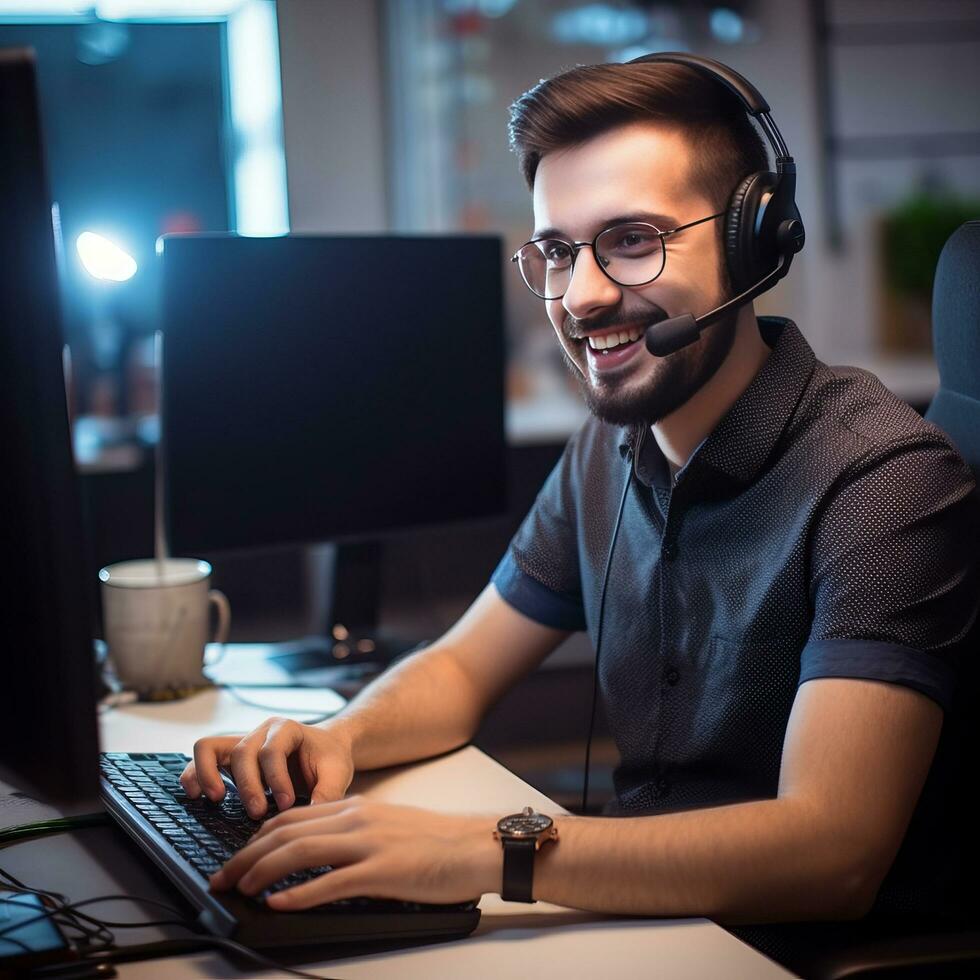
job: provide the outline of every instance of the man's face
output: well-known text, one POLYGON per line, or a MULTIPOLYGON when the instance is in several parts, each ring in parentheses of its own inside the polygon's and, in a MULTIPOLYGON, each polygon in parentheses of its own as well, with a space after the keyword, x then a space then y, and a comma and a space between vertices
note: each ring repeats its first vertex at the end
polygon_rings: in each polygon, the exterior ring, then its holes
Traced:
MULTIPOLYGON (((714 373, 725 358, 734 340, 737 311, 704 331, 699 340, 664 359, 648 353, 643 338, 607 351, 595 350, 586 339, 639 331, 669 317, 689 312, 699 315, 721 304, 728 296, 719 243, 718 218, 666 238, 666 263, 660 276, 647 286, 621 287, 600 270, 589 247, 579 250, 569 288, 561 299, 545 301, 547 313, 592 413, 613 424, 654 423, 684 404, 714 373)), ((692 189, 689 180, 691 147, 680 133, 648 122, 619 127, 576 147, 547 154, 539 163, 533 187, 535 238, 545 236, 574 241, 591 241, 596 234, 623 220, 645 221, 665 231, 714 213, 718 209, 692 189)))

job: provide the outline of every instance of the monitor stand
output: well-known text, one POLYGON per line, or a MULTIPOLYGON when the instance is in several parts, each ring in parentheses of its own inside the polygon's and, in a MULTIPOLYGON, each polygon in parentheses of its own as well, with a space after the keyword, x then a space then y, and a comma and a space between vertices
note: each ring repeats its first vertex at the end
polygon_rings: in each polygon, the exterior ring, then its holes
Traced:
POLYGON ((315 645, 314 652, 326 652, 333 661, 339 663, 375 662, 385 665, 419 644, 421 638, 401 636, 379 627, 382 589, 382 544, 378 541, 361 541, 354 543, 340 543, 311 551, 309 569, 311 621, 317 633, 324 638, 323 646, 315 645))
POLYGON ((238 687, 290 685, 331 688, 349 698, 398 657, 421 645, 419 637, 403 637, 378 627, 381 592, 382 546, 377 541, 332 545, 310 549, 308 572, 312 635, 281 642, 226 644, 224 650, 210 645, 205 671, 213 681, 238 687))
POLYGON ((223 649, 209 650, 207 674, 216 682, 244 687, 290 685, 331 688, 349 698, 393 661, 421 645, 421 637, 405 637, 378 627, 381 598, 382 545, 377 541, 325 545, 309 549, 307 569, 311 635, 273 643, 227 643, 223 649))

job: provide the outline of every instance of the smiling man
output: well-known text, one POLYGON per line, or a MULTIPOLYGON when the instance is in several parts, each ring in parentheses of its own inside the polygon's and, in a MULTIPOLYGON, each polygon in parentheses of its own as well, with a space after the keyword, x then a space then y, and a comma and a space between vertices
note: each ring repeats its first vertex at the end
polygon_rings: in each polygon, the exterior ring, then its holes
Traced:
POLYGON ((514 104, 510 134, 533 198, 535 232, 515 257, 527 285, 540 297, 593 416, 571 440, 487 588, 446 636, 383 675, 332 721, 313 727, 273 718, 248 736, 202 738, 182 781, 190 794, 223 795, 218 765, 229 765, 253 815, 264 814, 266 785, 284 810, 304 783, 317 804, 278 815, 214 878, 213 885, 257 894, 295 868, 332 864, 331 873, 268 897, 269 905, 289 910, 358 894, 443 902, 487 892, 609 912, 651 915, 703 915, 738 924, 953 914, 965 865, 957 669, 977 608, 974 481, 948 440, 866 372, 822 365, 792 321, 756 316, 750 302, 734 308, 673 354, 657 358, 645 349, 644 332, 667 318, 711 310, 748 285, 727 240, 735 190, 750 173, 767 170, 765 147, 738 101, 715 79, 688 65, 649 63, 579 67, 537 85, 514 104), (575 630, 587 630, 597 649, 600 693, 619 752, 615 807, 601 817, 521 815, 494 827, 502 813, 457 817, 343 797, 355 771, 402 763, 448 750, 469 741, 488 707, 575 630), (524 828, 540 846, 520 847, 512 832, 524 828))
MULTIPOLYGON (((517 256, 532 289, 538 288, 532 277, 540 276, 540 289, 570 367, 581 376, 583 393, 593 413, 612 424, 660 421, 683 405, 713 377, 728 355, 735 337, 737 313, 733 313, 698 342, 665 359, 649 357, 642 341, 647 328, 668 317, 665 304, 674 310, 705 309, 722 303, 730 290, 727 273, 716 244, 722 211, 682 222, 665 211, 622 209, 635 201, 665 201, 663 206, 686 215, 712 207, 703 189, 692 187, 686 175, 692 170, 693 145, 681 132, 639 121, 596 136, 583 146, 566 146, 543 156, 532 175, 535 217, 540 229, 517 256), (574 228, 585 230, 588 241, 572 245, 574 228), (668 273, 665 262, 668 240, 672 264, 668 273), (638 283, 624 291, 618 280, 638 283), (593 260, 577 263, 584 251, 593 260)), ((759 350, 767 350, 753 324, 744 337, 759 350)), ((742 308, 744 324, 753 320, 750 304, 742 308)))
MULTIPOLYGON (((693 452, 692 435, 705 436, 758 371, 769 350, 758 330, 751 303, 741 307, 707 330, 697 342, 664 359, 648 355, 643 339, 647 329, 677 312, 716 308, 730 295, 731 285, 719 243, 718 224, 727 211, 715 211, 717 175, 703 188, 688 177, 695 169, 695 143, 677 129, 637 121, 597 135, 579 147, 559 139, 561 147, 543 155, 540 148, 525 153, 525 173, 533 184, 534 211, 539 230, 517 256, 528 285, 542 296, 571 370, 579 377, 584 397, 595 416, 614 425, 654 424, 653 432, 671 465, 677 469, 693 452), (639 210, 634 202, 663 202, 661 211, 639 210), (640 283, 626 289, 613 277, 621 269, 618 279, 640 283), (575 243, 575 231, 590 241, 575 243)), ((735 155, 743 169, 766 169, 765 150, 746 121, 750 151, 735 155)))

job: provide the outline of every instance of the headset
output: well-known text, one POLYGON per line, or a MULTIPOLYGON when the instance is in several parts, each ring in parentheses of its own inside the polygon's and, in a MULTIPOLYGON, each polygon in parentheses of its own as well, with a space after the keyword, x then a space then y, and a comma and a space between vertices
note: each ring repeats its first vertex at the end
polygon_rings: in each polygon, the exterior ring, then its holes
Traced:
MULTIPOLYGON (((794 255, 804 247, 805 231, 795 200, 796 166, 771 115, 769 105, 756 88, 741 75, 721 62, 688 53, 664 52, 639 57, 626 64, 666 62, 686 65, 718 81, 737 96, 748 114, 757 119, 774 151, 776 171, 758 171, 745 177, 735 189, 727 206, 723 239, 727 266, 735 295, 720 306, 698 317, 689 312, 654 324, 646 330, 645 341, 649 353, 664 357, 696 341, 705 327, 720 321, 727 312, 759 296, 787 274, 794 255)), ((636 444, 625 456, 629 466, 607 556, 600 596, 594 665, 592 701, 584 767, 582 812, 587 814, 591 745, 596 715, 599 662, 606 595, 613 554, 635 465, 648 428, 643 426, 636 444)))
POLYGON ((732 68, 708 58, 680 52, 662 52, 633 59, 626 64, 675 63, 688 66, 717 81, 737 96, 748 114, 757 120, 773 149, 776 171, 759 171, 744 177, 731 196, 726 213, 723 239, 728 270, 735 295, 724 304, 700 316, 688 313, 670 318, 647 329, 645 339, 647 349, 656 356, 666 356, 697 340, 702 329, 721 320, 731 309, 745 304, 770 288, 788 273, 793 256, 804 247, 805 231, 795 200, 796 167, 777 126, 771 117, 769 105, 756 88, 732 68))

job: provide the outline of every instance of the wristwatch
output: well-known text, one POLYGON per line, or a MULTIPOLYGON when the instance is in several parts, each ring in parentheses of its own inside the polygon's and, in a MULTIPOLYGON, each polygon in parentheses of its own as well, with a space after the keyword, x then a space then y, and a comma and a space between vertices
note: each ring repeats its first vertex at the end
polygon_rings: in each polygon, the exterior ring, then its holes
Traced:
POLYGON ((503 870, 501 896, 503 900, 532 903, 534 861, 535 855, 543 842, 558 840, 558 830, 551 817, 534 811, 532 807, 526 806, 521 812, 505 816, 498 821, 493 837, 501 842, 503 853, 503 870))

